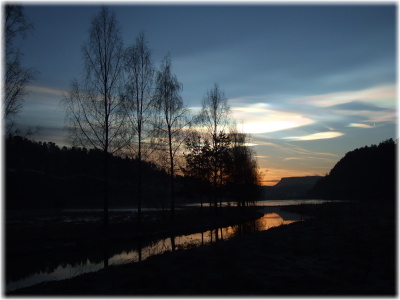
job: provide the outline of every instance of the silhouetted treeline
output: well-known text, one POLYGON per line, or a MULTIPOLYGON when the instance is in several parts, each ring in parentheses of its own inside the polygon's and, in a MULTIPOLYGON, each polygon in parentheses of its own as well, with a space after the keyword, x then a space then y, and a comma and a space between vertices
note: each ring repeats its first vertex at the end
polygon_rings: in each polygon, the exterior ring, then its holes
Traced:
MULTIPOLYGON (((6 206, 13 209, 38 208, 75 208, 79 207, 96 208, 101 208, 102 188, 104 184, 101 161, 103 153, 99 150, 74 147, 69 148, 65 146, 61 148, 52 142, 36 142, 20 136, 10 136, 5 140, 6 186, 6 206)), ((109 154, 111 194, 113 201, 113 207, 125 206, 131 207, 135 205, 133 193, 137 188, 136 170, 138 162, 134 159, 109 154)), ((145 179, 143 183, 147 191, 144 196, 149 199, 148 205, 161 207, 166 188, 167 175, 153 163, 145 162, 142 167, 145 179)))
POLYGON ((385 200, 395 200, 396 196, 396 169, 397 163, 396 158, 397 148, 397 144, 392 138, 377 145, 366 146, 349 152, 334 166, 330 173, 317 182, 311 192, 310 196, 318 198, 341 200, 374 200, 378 201, 385 200))
POLYGON ((223 200, 233 201, 239 206, 245 207, 253 203, 261 194, 259 182, 261 176, 258 170, 257 163, 252 149, 245 144, 248 142, 248 135, 232 129, 228 134, 222 131, 208 136, 194 131, 186 140, 186 151, 184 154, 186 164, 182 171, 186 178, 187 186, 191 191, 192 196, 198 196, 200 203, 207 202, 215 207, 217 212, 218 204, 221 208, 223 200))
MULTIPOLYGON (((5 140, 5 157, 6 209, 31 209, 102 208, 102 201, 104 182, 102 174, 102 163, 103 151, 78 147, 60 147, 52 142, 37 142, 21 136, 9 135, 5 140)), ((140 161, 123 155, 109 155, 109 175, 111 208, 126 207, 137 207, 137 200, 138 178, 142 175, 143 201, 143 206, 164 209, 169 209, 170 175, 166 173, 164 169, 152 162, 141 162, 142 174, 136 172, 140 161)), ((195 202, 207 194, 207 200, 214 192, 212 184, 189 174, 184 176, 176 175, 176 195, 180 201, 195 202)), ((231 181, 226 181, 223 186, 217 187, 226 200, 236 201, 242 190, 247 192, 247 201, 253 200, 256 195, 251 194, 252 187, 241 187, 237 184, 233 189, 231 181)), ((228 174, 237 174, 233 172, 228 174)))

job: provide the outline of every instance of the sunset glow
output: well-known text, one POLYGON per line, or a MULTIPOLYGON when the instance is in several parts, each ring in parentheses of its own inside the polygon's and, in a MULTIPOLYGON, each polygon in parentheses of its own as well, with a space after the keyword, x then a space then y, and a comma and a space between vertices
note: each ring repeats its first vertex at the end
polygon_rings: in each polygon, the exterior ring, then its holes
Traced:
MULTIPOLYGON (((120 23, 126 44, 131 44, 135 36, 142 30, 146 32, 154 66, 158 67, 163 56, 170 52, 174 71, 183 86, 182 99, 193 115, 200 111, 201 102, 207 90, 216 82, 220 85, 231 108, 231 117, 238 123, 238 129, 250 134, 252 148, 257 153, 260 170, 270 170, 264 181, 279 180, 279 176, 325 175, 345 153, 355 148, 396 137, 397 111, 396 20, 391 7, 359 7, 337 6, 334 10, 319 6, 312 6, 302 9, 289 5, 202 7, 204 14, 198 14, 199 8, 190 6, 165 6, 161 16, 155 6, 112 6, 120 23), (224 10, 223 18, 215 18, 215 10, 224 10), (239 24, 236 19, 243 18, 244 9, 249 19, 239 24), (199 28, 198 24, 206 17, 212 21, 199 28), (166 32, 176 33, 166 42, 166 32), (274 175, 272 170, 287 170, 274 175), (292 36, 303 36, 301 42, 292 36), (184 24, 180 16, 186 16, 184 24), (356 12, 357 22, 352 17, 356 12), (371 15, 376 17, 371 23, 371 15)), ((86 38, 91 18, 100 6, 94 6, 83 9, 72 7, 61 12, 55 6, 26 6, 26 15, 35 26, 34 35, 24 40, 21 46, 25 66, 37 68, 41 75, 27 87, 28 94, 22 110, 15 121, 21 128, 41 128, 33 139, 54 142, 61 146, 69 146, 64 127, 65 113, 60 103, 73 78, 82 71, 81 47, 86 38)))

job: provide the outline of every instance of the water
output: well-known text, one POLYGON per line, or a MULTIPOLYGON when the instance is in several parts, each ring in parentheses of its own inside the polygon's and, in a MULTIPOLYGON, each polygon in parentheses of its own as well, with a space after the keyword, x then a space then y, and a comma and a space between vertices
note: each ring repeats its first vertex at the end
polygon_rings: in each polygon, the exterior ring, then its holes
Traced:
MULTIPOLYGON (((332 202, 332 200, 310 199, 306 199, 304 200, 265 200, 255 201, 255 205, 258 206, 283 206, 290 205, 309 204, 320 204, 330 202, 332 202)), ((236 202, 222 202, 222 207, 229 206, 237 206, 236 202)), ((201 203, 190 203, 192 204, 188 204, 185 206, 194 207, 200 207, 201 203)), ((210 204, 208 203, 203 203, 203 206, 207 206, 210 204)), ((336 202, 339 200, 333 200, 336 202)))
POLYGON ((303 219, 299 214, 283 211, 278 206, 303 203, 323 203, 320 201, 312 200, 298 201, 284 200, 260 201, 256 204, 267 206, 260 208, 264 214, 264 216, 254 221, 248 222, 244 224, 215 229, 189 235, 173 236, 169 238, 153 241, 146 240, 140 241, 133 241, 114 244, 100 249, 95 249, 89 254, 81 253, 75 260, 70 258, 68 262, 56 263, 49 263, 45 258, 36 272, 31 270, 20 277, 14 275, 12 281, 7 281, 6 286, 7 292, 47 281, 71 278, 89 272, 94 272, 111 265, 118 265, 145 260, 151 256, 161 254, 167 251, 172 251, 197 247, 220 241, 229 239, 237 235, 243 234, 247 232, 267 230, 269 228, 292 223, 303 219))

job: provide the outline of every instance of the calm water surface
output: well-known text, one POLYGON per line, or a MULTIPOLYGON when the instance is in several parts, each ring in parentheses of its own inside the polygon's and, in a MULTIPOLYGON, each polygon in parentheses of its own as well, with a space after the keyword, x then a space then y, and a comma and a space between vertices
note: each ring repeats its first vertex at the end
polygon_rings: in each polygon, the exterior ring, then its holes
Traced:
POLYGON ((103 249, 96 249, 99 253, 95 255, 96 259, 90 258, 82 259, 82 255, 76 262, 61 263, 57 266, 41 266, 40 270, 31 272, 30 274, 13 281, 7 281, 6 286, 7 292, 39 283, 54 280, 60 280, 99 270, 110 265, 117 265, 141 261, 146 259, 151 256, 161 254, 167 251, 174 251, 178 249, 185 249, 205 245, 223 240, 226 240, 238 235, 253 231, 260 231, 269 229, 270 228, 299 221, 303 218, 299 214, 283 211, 279 206, 297 204, 321 203, 325 201, 311 200, 300 201, 282 200, 269 200, 267 201, 260 201, 256 204, 266 207, 259 207, 265 215, 257 220, 238 225, 215 229, 189 235, 173 236, 169 238, 153 241, 133 242, 129 245, 125 244, 111 250, 103 249), (98 259, 98 257, 103 257, 103 259, 98 259), (108 254, 111 252, 115 254, 108 254))

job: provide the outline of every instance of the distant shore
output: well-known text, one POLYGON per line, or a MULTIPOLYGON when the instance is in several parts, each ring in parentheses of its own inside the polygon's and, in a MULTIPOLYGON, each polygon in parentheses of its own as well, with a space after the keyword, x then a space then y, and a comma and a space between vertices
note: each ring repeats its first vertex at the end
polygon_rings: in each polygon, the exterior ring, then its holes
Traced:
MULTIPOLYGON (((379 295, 392 296, 396 294, 395 214, 394 209, 377 204, 351 203, 330 203, 311 207, 316 219, 282 226, 265 231, 253 233, 218 242, 208 246, 186 250, 178 250, 153 257, 138 263, 109 267, 93 273, 89 273, 66 280, 45 283, 16 291, 9 295, 91 295, 95 296, 108 295, 209 295, 313 295, 332 296, 336 295, 367 296, 379 295)), ((305 209, 299 206, 292 209, 305 209)))

